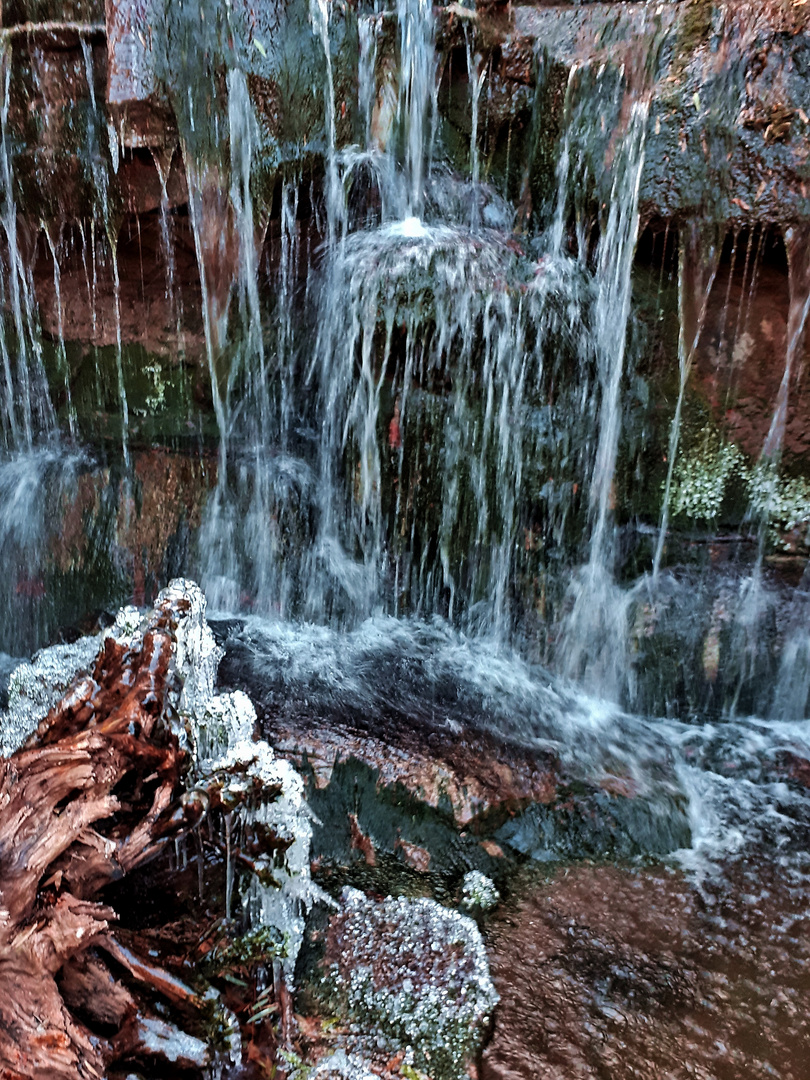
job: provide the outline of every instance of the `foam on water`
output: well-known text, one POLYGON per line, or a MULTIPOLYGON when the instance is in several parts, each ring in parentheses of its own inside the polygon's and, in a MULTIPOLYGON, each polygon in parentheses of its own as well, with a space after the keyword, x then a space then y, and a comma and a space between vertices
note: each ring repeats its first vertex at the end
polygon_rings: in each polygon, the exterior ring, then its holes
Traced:
POLYGON ((345 720, 373 733, 391 723, 454 730, 482 730, 539 750, 553 750, 569 774, 591 781, 629 780, 650 814, 671 815, 681 799, 686 806, 693 841, 687 849, 671 852, 673 858, 699 878, 717 879, 730 864, 774 860, 799 881, 810 867, 810 794, 801 782, 802 770, 810 769, 810 731, 803 721, 740 720, 703 723, 634 716, 529 662, 495 640, 468 637, 441 620, 426 622, 378 616, 364 621, 355 631, 342 633, 320 626, 251 619, 232 625, 226 645, 228 678, 244 681, 261 707, 280 719, 302 715, 311 723, 345 720))

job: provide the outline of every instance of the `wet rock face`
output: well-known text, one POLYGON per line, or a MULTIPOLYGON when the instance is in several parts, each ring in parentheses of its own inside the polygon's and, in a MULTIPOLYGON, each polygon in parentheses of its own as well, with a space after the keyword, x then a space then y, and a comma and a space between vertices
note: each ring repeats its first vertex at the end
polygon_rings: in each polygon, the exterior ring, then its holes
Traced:
POLYGON ((742 883, 699 891, 674 872, 583 865, 558 870, 546 881, 533 880, 517 890, 521 897, 494 922, 490 942, 493 977, 501 998, 494 1035, 483 1054, 481 1080, 534 1080, 539 1076, 562 1080, 569 1077, 656 1080, 662 1076, 751 1077, 777 1076, 799 1080, 806 1071, 808 988, 802 970, 807 961, 805 895, 784 883, 769 882, 759 898, 741 899, 742 883))
POLYGON ((479 1046, 497 999, 489 974, 484 944, 473 921, 428 899, 370 899, 352 888, 344 891, 343 909, 330 920, 324 962, 326 988, 341 1009, 367 1033, 376 1034, 437 1080, 447 1080, 464 1075, 464 1068, 479 1046))
POLYGON ((795 220, 810 213, 807 190, 808 170, 806 147, 810 126, 803 106, 806 101, 807 58, 810 53, 810 22, 803 8, 786 0, 717 4, 696 0, 684 5, 662 49, 663 75, 656 87, 652 131, 642 197, 654 205, 674 211, 698 207, 719 219, 795 220))
MULTIPOLYGON (((240 0, 225 7, 213 0, 187 7, 148 0, 116 0, 105 3, 52 4, 17 1, 4 12, 6 26, 12 25, 7 61, 12 69, 9 120, 18 204, 31 220, 55 222, 93 217, 105 227, 119 227, 122 212, 159 206, 162 193, 155 169, 139 170, 136 153, 154 151, 158 163, 166 167, 179 140, 190 168, 222 159, 218 125, 228 125, 228 93, 224 72, 235 67, 244 72, 261 120, 256 135, 265 162, 264 177, 271 185, 262 198, 272 200, 272 184, 278 167, 324 151, 323 48, 311 28, 307 0, 260 4, 240 0)), ((331 27, 332 45, 339 61, 336 89, 343 99, 342 117, 352 88, 357 36, 342 13, 335 12, 331 27)), ((175 187, 167 193, 171 201, 184 201, 184 193, 175 187)), ((222 189, 226 198, 231 178, 225 176, 222 189)), ((351 113, 342 130, 347 137, 351 113)))
MULTIPOLYGON (((462 16, 452 4, 444 10, 438 44, 446 69, 440 103, 450 131, 460 134, 459 154, 466 155, 471 123, 463 35, 471 31, 486 81, 478 128, 484 134, 485 156, 496 173, 505 169, 511 196, 518 198, 527 159, 535 200, 545 201, 557 179, 552 148, 580 88, 589 94, 589 71, 607 64, 607 82, 625 84, 622 92, 600 95, 602 129, 587 153, 610 164, 616 137, 625 131, 630 99, 646 94, 651 105, 641 205, 667 217, 696 210, 722 220, 787 222, 810 215, 806 82, 810 74, 810 34, 806 7, 791 0, 688 0, 675 4, 610 3, 517 5, 510 16, 502 7, 483 4, 462 16)), ((161 193, 154 168, 141 167, 132 153, 154 151, 160 160, 179 143, 194 172, 220 158, 214 124, 196 125, 195 116, 207 115, 227 126, 228 94, 224 71, 239 67, 260 120, 256 134, 263 163, 257 189, 262 206, 272 201, 272 184, 279 169, 322 158, 327 150, 323 93, 325 54, 305 0, 264 4, 241 0, 225 9, 212 0, 190 11, 150 0, 116 0, 105 8, 97 2, 65 5, 16 1, 4 11, 6 25, 60 19, 73 28, 18 34, 13 38, 10 129, 15 145, 18 197, 23 211, 33 222, 106 216, 159 205, 161 193), (118 143, 108 146, 108 121, 118 143)), ((357 138, 358 24, 353 11, 330 10, 329 23, 337 143, 349 144, 357 138)), ((393 36, 381 33, 377 76, 392 62, 393 36)), ((170 192, 170 201, 185 201, 178 187, 170 192)))
MULTIPOLYGON (((631 102, 646 97, 651 106, 640 202, 647 212, 671 216, 695 211, 722 220, 791 221, 808 216, 807 86, 810 33, 806 8, 789 0, 688 0, 654 6, 638 3, 545 4, 515 6, 511 21, 479 9, 479 43, 489 62, 490 91, 482 105, 488 124, 487 145, 495 163, 509 141, 520 140, 529 159, 534 202, 549 200, 557 181, 557 155, 550 151, 581 95, 593 92, 590 84, 596 71, 603 91, 593 112, 601 122, 583 151, 594 159, 594 189, 606 178, 601 163, 610 164, 615 138, 625 130, 631 102), (616 80, 624 81, 624 89, 616 94, 616 80)), ((462 40, 460 22, 451 11, 444 20, 447 45, 462 40)), ((469 129, 466 117, 454 113, 451 93, 448 116, 460 131, 469 129)))
MULTIPOLYGON (((386 855, 417 872, 461 877, 472 868, 499 879, 507 862, 526 856, 546 861, 568 856, 578 858, 607 850, 624 856, 672 851, 690 842, 683 796, 664 756, 654 765, 656 797, 613 764, 609 771, 573 775, 554 752, 508 737, 504 716, 490 716, 488 702, 457 676, 447 686, 435 682, 436 669, 421 669, 419 659, 404 645, 382 654, 359 638, 349 668, 375 672, 362 686, 342 676, 344 660, 323 637, 318 641, 319 669, 308 670, 290 656, 291 642, 240 620, 214 625, 226 650, 220 675, 226 685, 245 688, 256 703, 265 737, 301 772, 307 786, 307 800, 323 825, 314 835, 313 857, 326 866, 374 865, 386 855), (462 710, 468 729, 454 730, 444 717, 461 715, 462 710)), ((519 704, 508 714, 519 728, 519 704)))

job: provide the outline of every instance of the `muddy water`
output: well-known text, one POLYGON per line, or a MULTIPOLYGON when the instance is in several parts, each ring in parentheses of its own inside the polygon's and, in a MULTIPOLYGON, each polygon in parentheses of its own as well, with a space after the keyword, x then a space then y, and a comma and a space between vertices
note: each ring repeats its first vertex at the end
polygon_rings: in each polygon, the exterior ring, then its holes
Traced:
POLYGON ((493 1038, 483 1057, 482 1080, 569 1080, 573 1078, 738 1080, 779 1077, 783 1080, 804 1080, 810 1068, 810 884, 789 888, 777 869, 763 865, 755 869, 759 895, 751 896, 751 874, 699 890, 679 872, 666 869, 587 865, 559 869, 543 879, 529 875, 493 927, 491 937, 493 975, 501 997, 493 1038))

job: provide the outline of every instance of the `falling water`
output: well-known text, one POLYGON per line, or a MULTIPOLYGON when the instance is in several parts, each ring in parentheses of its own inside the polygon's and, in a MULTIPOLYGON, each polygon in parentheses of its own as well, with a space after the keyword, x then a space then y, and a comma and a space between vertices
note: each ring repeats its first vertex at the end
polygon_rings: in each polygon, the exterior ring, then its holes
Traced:
POLYGON ((429 127, 435 80, 436 55, 434 45, 435 33, 432 0, 397 0, 397 15, 400 37, 400 89, 398 111, 404 145, 404 169, 405 193, 404 216, 420 218, 424 210, 425 171, 429 153, 429 127))
POLYGON ((477 192, 480 178, 479 117, 480 96, 487 73, 487 68, 479 54, 475 53, 471 34, 467 30, 465 34, 468 74, 470 88, 471 110, 470 167, 472 190, 472 212, 470 225, 474 229, 478 228, 480 210, 477 192))
MULTIPOLYGON (((789 304, 787 325, 785 364, 770 424, 754 474, 748 514, 757 526, 757 556, 750 574, 742 583, 741 601, 734 629, 733 652, 740 659, 737 689, 729 714, 737 715, 739 694, 756 678, 764 618, 771 600, 765 580, 764 568, 767 531, 778 492, 791 382, 800 360, 810 308, 810 232, 804 227, 793 226, 785 234, 789 273, 789 304)), ((782 719, 789 709, 797 709, 789 718, 805 714, 802 699, 806 674, 802 644, 803 633, 795 629, 782 653, 772 708, 772 714, 782 719)))
POLYGON ((780 659, 770 712, 771 719, 781 721, 793 721, 807 719, 810 694, 810 634, 804 626, 793 626, 790 636, 786 636, 780 659))
POLYGON ((310 18, 323 46, 326 75, 324 89, 326 124, 326 156, 327 178, 326 188, 327 222, 329 233, 329 243, 333 244, 336 236, 342 229, 344 222, 344 198, 338 170, 337 157, 336 107, 333 69, 329 31, 329 0, 310 0, 310 18))
MULTIPOLYGON (((32 267, 36 246, 36 234, 18 216, 14 190, 13 162, 9 126, 11 63, 10 44, 5 40, 0 57, 0 177, 1 219, 5 245, 3 271, 0 275, 0 354, 2 361, 2 382, 0 386, 3 446, 0 456, 0 649, 19 653, 35 648, 47 631, 51 598, 46 595, 46 568, 50 544, 60 524, 58 506, 66 491, 74 490, 78 456, 65 454, 59 446, 59 435, 42 359, 43 354, 38 315, 33 289, 32 267)), ((57 307, 62 310, 57 286, 57 307)))
POLYGON ((791 379, 798 365, 810 308, 810 230, 805 226, 793 226, 785 233, 785 242, 788 254, 789 274, 789 310, 787 328, 787 343, 784 372, 779 388, 771 424, 762 451, 763 460, 776 465, 781 454, 786 426, 791 379))
MULTIPOLYGON (((129 439, 129 409, 124 377, 121 319, 121 287, 117 252, 118 230, 111 211, 109 196, 109 178, 107 165, 102 156, 100 133, 106 126, 96 98, 94 69, 91 43, 83 37, 81 43, 85 72, 92 109, 92 120, 87 126, 87 157, 91 170, 97 219, 102 223, 108 247, 113 279, 113 293, 116 336, 116 367, 122 424, 122 450, 126 471, 130 469, 129 439)), ((94 290, 96 282, 96 264, 97 254, 93 236, 94 290)))
POLYGON ((280 412, 280 434, 282 449, 286 450, 293 418, 295 355, 295 324, 296 282, 299 259, 299 238, 297 222, 300 176, 282 184, 280 221, 281 237, 278 301, 278 364, 281 389, 280 412))
POLYGON ((55 419, 48 393, 47 382, 42 364, 42 351, 30 269, 34 243, 33 238, 21 236, 14 191, 9 131, 11 63, 10 45, 5 41, 0 54, 0 169, 0 182, 2 186, 2 226, 5 239, 8 270, 0 281, 0 300, 5 310, 10 309, 13 323, 13 337, 9 339, 4 319, 0 321, 0 350, 3 367, 3 393, 4 441, 7 448, 13 450, 31 450, 36 442, 51 439, 55 432, 55 419), (23 251, 24 243, 31 249, 26 255, 23 251))
MULTIPOLYGON (((206 355, 214 411, 219 433, 219 468, 222 473, 227 469, 229 440, 228 403, 229 378, 222 379, 220 351, 227 328, 227 302, 214 294, 210 276, 213 260, 205 242, 208 232, 222 225, 214 217, 213 211, 209 214, 204 202, 204 192, 219 183, 219 177, 209 174, 209 168, 203 163, 197 165, 187 147, 184 156, 189 189, 189 209, 199 273, 206 355)), ((220 258, 225 254, 220 250, 220 258)))
POLYGON ((160 229, 162 252, 166 278, 165 294, 169 302, 170 310, 174 312, 178 341, 182 336, 182 311, 181 300, 176 278, 176 267, 175 244, 171 221, 168 185, 174 153, 173 146, 167 156, 153 151, 153 159, 158 176, 161 190, 160 213, 160 229))
POLYGON ((53 264, 54 300, 57 317, 59 366, 63 370, 65 390, 67 401, 68 423, 70 435, 75 441, 77 433, 77 419, 72 397, 70 382, 70 372, 66 354, 65 344, 62 295, 58 245, 54 240, 49 229, 44 226, 43 231, 49 248, 53 264))
POLYGON ((549 250, 553 255, 559 255, 563 253, 566 233, 568 205, 570 190, 570 180, 572 145, 572 138, 574 127, 572 112, 576 91, 579 68, 578 63, 573 63, 569 71, 564 104, 564 128, 556 170, 556 202, 553 220, 548 232, 549 250))
POLYGON ((358 63, 358 104, 364 127, 364 145, 368 148, 371 144, 373 109, 376 93, 375 70, 378 50, 377 43, 380 20, 378 15, 361 16, 358 21, 359 52, 358 63))
POLYGON ((683 227, 679 265, 679 302, 680 328, 678 346, 679 372, 679 391, 671 427, 667 458, 668 466, 663 498, 660 524, 653 564, 653 583, 657 582, 667 534, 674 469, 678 452, 684 398, 694 358, 705 323, 708 305, 717 272, 722 247, 713 235, 707 239, 701 235, 700 226, 693 222, 683 227))
POLYGON ((563 670, 610 697, 617 697, 625 669, 626 616, 622 594, 613 583, 613 544, 610 526, 614 478, 621 420, 621 390, 631 295, 631 274, 639 223, 638 200, 644 157, 649 99, 643 95, 632 103, 628 127, 613 167, 613 179, 608 217, 597 251, 596 283, 597 287, 593 337, 600 388, 599 429, 589 497, 591 526, 588 561, 574 584, 572 608, 563 631, 560 653, 563 670))

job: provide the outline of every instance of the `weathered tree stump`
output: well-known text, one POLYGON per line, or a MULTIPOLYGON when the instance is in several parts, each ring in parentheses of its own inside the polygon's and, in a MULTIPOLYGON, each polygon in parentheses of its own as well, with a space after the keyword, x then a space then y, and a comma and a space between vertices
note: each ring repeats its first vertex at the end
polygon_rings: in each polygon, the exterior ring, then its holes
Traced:
POLYGON ((151 1050, 159 1041, 155 1025, 173 1031, 169 1024, 147 1017, 133 995, 133 983, 142 984, 174 1005, 186 997, 194 1004, 193 992, 172 976, 134 957, 114 940, 115 912, 99 900, 99 891, 155 856, 164 842, 189 826, 198 807, 179 798, 187 756, 167 719, 171 691, 180 690, 171 655, 183 600, 160 600, 142 633, 128 646, 108 636, 89 675, 78 677, 20 751, 0 761, 0 1079, 63 1080, 104 1076, 113 1062, 133 1060, 148 1033, 151 1050))

